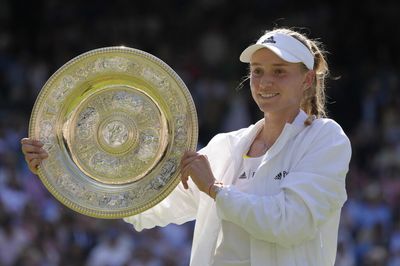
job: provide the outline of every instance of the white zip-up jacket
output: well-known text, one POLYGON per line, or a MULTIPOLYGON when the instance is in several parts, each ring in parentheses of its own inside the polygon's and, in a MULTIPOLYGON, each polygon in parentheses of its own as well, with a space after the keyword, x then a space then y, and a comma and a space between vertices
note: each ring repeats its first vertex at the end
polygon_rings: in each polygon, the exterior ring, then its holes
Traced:
POLYGON ((351 144, 339 125, 331 119, 317 119, 309 126, 303 125, 307 115, 301 110, 291 125, 287 123, 279 137, 265 155, 259 168, 251 180, 251 193, 239 192, 232 183, 241 173, 242 155, 246 153, 263 124, 263 120, 245 129, 216 135, 200 153, 207 154, 214 176, 228 186, 219 192, 215 201, 205 194, 199 192, 194 183, 190 183, 190 189, 185 190, 180 183, 173 192, 156 206, 138 215, 126 218, 125 221, 133 224, 137 231, 156 226, 164 226, 170 223, 180 224, 196 219, 191 255, 191 266, 206 266, 212 264, 216 248, 221 238, 221 218, 231 222, 243 228, 250 235, 250 257, 251 265, 295 266, 333 266, 335 261, 340 210, 347 198, 345 187, 345 180, 351 155, 351 144))

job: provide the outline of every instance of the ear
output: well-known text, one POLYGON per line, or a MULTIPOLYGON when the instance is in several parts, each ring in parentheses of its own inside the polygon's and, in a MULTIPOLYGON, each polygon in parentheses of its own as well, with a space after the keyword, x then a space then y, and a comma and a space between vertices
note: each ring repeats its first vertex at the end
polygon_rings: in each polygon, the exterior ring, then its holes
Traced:
POLYGON ((314 70, 310 70, 306 72, 305 77, 303 83, 303 89, 304 91, 310 88, 312 85, 315 79, 315 72, 314 70))

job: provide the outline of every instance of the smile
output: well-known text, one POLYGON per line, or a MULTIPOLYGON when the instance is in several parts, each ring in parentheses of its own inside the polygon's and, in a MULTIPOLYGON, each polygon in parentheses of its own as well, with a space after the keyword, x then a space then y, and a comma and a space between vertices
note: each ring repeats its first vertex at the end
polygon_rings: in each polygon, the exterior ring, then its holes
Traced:
POLYGON ((262 98, 267 99, 273 98, 274 97, 280 94, 278 93, 261 93, 257 94, 262 98))

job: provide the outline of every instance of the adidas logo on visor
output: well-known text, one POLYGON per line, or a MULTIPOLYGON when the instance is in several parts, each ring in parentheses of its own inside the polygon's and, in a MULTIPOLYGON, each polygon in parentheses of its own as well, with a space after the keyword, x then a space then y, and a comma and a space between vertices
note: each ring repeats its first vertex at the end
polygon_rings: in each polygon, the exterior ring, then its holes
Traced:
POLYGON ((276 43, 276 41, 275 41, 273 36, 271 36, 267 38, 261 43, 265 44, 263 43, 276 43))

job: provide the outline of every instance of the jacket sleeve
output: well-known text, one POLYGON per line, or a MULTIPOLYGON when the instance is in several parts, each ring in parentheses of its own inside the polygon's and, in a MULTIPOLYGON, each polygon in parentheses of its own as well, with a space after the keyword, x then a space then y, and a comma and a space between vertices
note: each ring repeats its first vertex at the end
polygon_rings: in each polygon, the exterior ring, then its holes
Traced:
MULTIPOLYGON (((144 229, 149 229, 158 226, 165 226, 171 223, 180 224, 196 219, 200 198, 200 192, 197 187, 189 177, 188 184, 190 188, 186 190, 181 183, 162 201, 155 206, 139 214, 130 217, 124 218, 124 221, 132 224, 137 231, 141 231, 144 229)), ((197 152, 208 155, 212 152, 210 156, 215 153, 214 149, 221 145, 217 143, 223 142, 225 138, 221 135, 216 135, 207 146, 197 152)))
POLYGON ((217 209, 221 218, 232 222, 241 227, 256 239, 275 243, 285 246, 295 245, 315 237, 320 225, 327 221, 333 213, 338 212, 347 198, 345 187, 345 180, 351 155, 351 148, 349 140, 337 124, 335 128, 330 127, 320 132, 298 164, 293 167, 290 172, 281 183, 281 191, 277 195, 269 196, 261 196, 240 192, 232 186, 225 188, 218 193, 216 200, 217 209))
POLYGON ((132 224, 137 231, 141 231, 144 229, 149 229, 158 226, 165 226, 171 223, 181 224, 195 219, 197 211, 199 192, 194 183, 189 183, 189 188, 187 191, 180 182, 177 187, 165 199, 155 206, 139 214, 129 217, 123 219, 124 221, 132 224))

